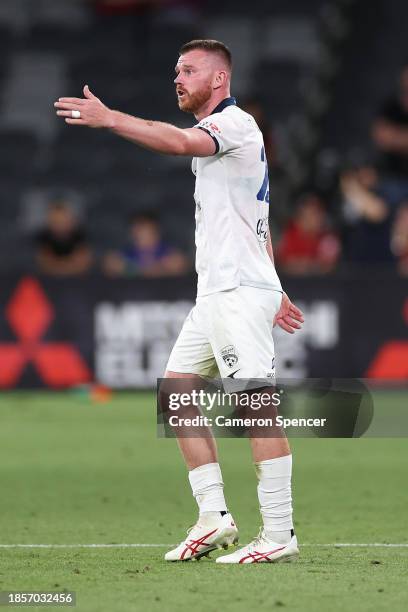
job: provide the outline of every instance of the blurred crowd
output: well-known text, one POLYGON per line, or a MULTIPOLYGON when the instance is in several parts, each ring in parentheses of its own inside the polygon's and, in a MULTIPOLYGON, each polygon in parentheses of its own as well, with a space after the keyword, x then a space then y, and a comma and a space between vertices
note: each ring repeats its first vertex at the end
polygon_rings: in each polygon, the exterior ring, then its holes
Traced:
MULTIPOLYGON (((299 195, 290 216, 283 222, 278 239, 274 241, 275 260, 279 271, 293 275, 328 274, 345 265, 386 266, 396 268, 401 275, 408 275, 408 65, 402 70, 396 94, 385 102, 372 124, 372 137, 376 156, 374 160, 349 165, 340 171, 335 192, 325 193, 314 186, 299 195)), ((185 253, 164 236, 160 218, 153 211, 137 212, 128 221, 128 236, 123 236, 123 245, 96 258, 84 220, 67 199, 50 201, 42 229, 35 234, 36 264, 41 273, 60 276, 79 275, 98 270, 111 277, 126 276, 160 277, 181 275, 190 272, 193 267, 192 255, 185 253)), ((265 146, 272 177, 277 164, 274 137, 262 109, 256 100, 248 100, 244 106, 256 119, 264 135, 265 146)), ((123 8, 127 2, 99 1, 100 6, 111 4, 123 8)), ((271 202, 271 223, 273 224, 273 202, 271 202)))
POLYGON ((335 193, 321 193, 314 189, 298 198, 294 214, 286 223, 276 249, 277 266, 289 274, 324 274, 349 264, 360 266, 393 267, 402 275, 408 276, 408 63, 402 70, 395 94, 387 100, 378 111, 372 126, 373 158, 348 165, 340 170, 335 193))
POLYGON ((150 211, 135 213, 129 220, 128 236, 120 249, 110 251, 97 259, 85 226, 75 208, 68 201, 57 200, 50 203, 45 217, 44 227, 34 236, 36 251, 36 262, 38 270, 43 274, 55 276, 73 276, 86 274, 98 268, 108 276, 136 276, 151 277, 178 276, 187 272, 191 266, 188 258, 178 249, 163 238, 159 218, 150 211))

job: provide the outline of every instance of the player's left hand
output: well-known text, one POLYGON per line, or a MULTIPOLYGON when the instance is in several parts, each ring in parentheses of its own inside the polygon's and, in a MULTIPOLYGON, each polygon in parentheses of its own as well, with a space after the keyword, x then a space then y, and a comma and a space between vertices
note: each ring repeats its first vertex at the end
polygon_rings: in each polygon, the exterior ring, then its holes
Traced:
POLYGON ((275 317, 274 322, 274 326, 277 324, 285 331, 292 334, 297 330, 301 328, 304 321, 304 316, 301 310, 291 302, 286 293, 283 293, 282 300, 280 308, 275 317))
POLYGON ((53 104, 57 109, 57 115, 65 118, 65 122, 72 125, 87 126, 93 128, 107 128, 111 127, 111 119, 112 111, 105 105, 92 93, 86 84, 83 90, 84 98, 61 98, 53 104), (80 113, 80 117, 74 119, 71 111, 76 111, 80 113))

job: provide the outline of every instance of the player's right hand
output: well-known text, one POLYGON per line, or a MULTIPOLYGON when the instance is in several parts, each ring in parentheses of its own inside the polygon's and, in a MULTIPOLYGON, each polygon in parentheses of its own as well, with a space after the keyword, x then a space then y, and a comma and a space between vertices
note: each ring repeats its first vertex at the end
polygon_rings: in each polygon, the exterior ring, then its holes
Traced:
POLYGON ((92 93, 86 84, 83 90, 84 98, 72 98, 64 97, 55 102, 54 105, 57 109, 57 115, 64 118, 66 123, 73 125, 86 126, 93 128, 106 128, 113 127, 112 116, 112 111, 105 105, 92 93), (81 118, 74 118, 71 111, 79 111, 81 118))

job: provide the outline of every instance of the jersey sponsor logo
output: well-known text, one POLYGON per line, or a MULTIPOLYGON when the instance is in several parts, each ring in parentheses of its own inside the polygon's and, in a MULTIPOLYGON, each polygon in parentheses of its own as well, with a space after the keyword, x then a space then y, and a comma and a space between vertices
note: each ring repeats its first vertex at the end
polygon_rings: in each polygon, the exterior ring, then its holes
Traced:
POLYGON ((221 350, 221 355, 223 359, 227 366, 231 368, 235 365, 236 365, 238 361, 238 357, 235 353, 235 347, 232 345, 228 345, 221 350))
POLYGON ((259 242, 263 243, 267 242, 268 233, 268 229, 269 225, 268 216, 261 218, 257 221, 256 231, 258 239, 259 242))

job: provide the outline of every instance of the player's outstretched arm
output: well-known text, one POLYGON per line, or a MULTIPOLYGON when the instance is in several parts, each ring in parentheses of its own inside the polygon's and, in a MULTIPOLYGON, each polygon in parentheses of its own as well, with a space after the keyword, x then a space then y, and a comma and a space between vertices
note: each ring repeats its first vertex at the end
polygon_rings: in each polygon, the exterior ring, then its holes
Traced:
POLYGON ((216 146, 212 138, 205 132, 196 128, 182 129, 170 124, 142 119, 109 109, 101 100, 94 95, 86 84, 83 91, 85 98, 61 98, 53 104, 57 110, 57 115, 65 119, 66 123, 73 125, 108 129, 120 136, 133 142, 138 145, 163 154, 205 157, 215 154, 216 146))

